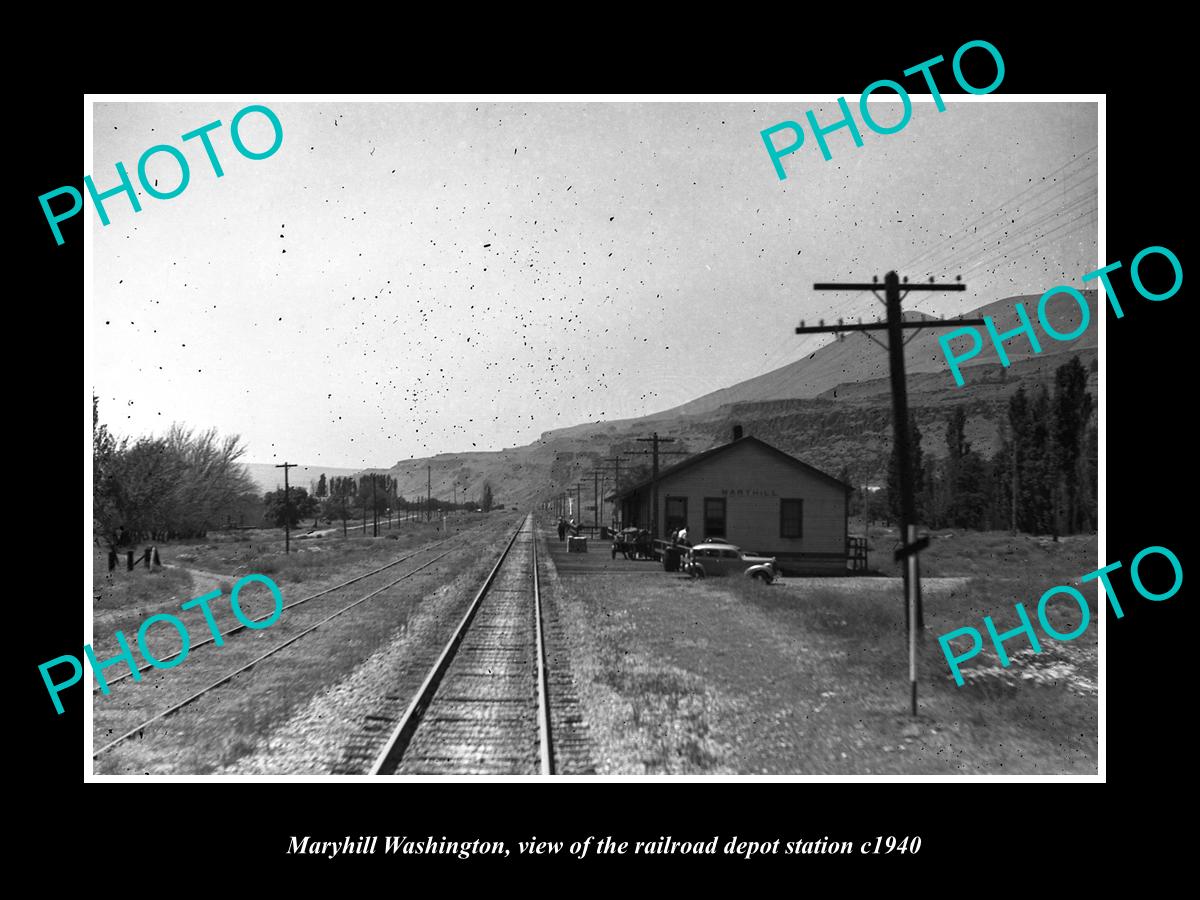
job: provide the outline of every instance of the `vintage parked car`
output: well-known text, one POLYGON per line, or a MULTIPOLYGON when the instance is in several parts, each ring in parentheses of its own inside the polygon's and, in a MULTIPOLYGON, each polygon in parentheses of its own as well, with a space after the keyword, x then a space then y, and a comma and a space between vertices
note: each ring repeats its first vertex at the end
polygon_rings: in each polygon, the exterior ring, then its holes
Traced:
POLYGON ((724 542, 706 542, 690 548, 682 569, 693 577, 705 577, 725 575, 733 573, 741 573, 769 584, 780 576, 776 558, 756 556, 742 550, 737 546, 724 542))
POLYGON ((625 558, 633 560, 653 558, 653 542, 648 530, 631 527, 614 533, 612 544, 612 559, 619 553, 624 554, 625 558))

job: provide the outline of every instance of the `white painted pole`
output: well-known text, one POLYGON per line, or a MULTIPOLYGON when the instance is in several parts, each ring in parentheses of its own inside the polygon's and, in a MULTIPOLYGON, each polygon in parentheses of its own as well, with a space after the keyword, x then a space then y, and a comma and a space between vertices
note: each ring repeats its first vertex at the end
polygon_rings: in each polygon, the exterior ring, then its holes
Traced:
MULTIPOLYGON (((916 603, 917 590, 916 553, 910 551, 905 560, 908 575, 907 583, 909 618, 909 648, 910 662, 909 671, 911 691, 911 707, 913 716, 917 716, 917 666, 916 662, 917 642, 917 626, 916 603)), ((906 542, 911 549, 916 539, 916 527, 910 524, 907 528, 906 542)))

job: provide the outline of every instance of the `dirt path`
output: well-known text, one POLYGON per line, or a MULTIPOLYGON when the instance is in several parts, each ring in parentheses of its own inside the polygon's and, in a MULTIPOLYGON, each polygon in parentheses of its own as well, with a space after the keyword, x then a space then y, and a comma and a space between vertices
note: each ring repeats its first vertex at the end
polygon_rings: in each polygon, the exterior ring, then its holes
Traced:
POLYGON ((162 567, 184 571, 191 575, 196 582, 194 587, 199 588, 210 584, 214 587, 224 582, 231 582, 235 580, 235 576, 220 574, 192 568, 175 564, 168 564, 164 563, 162 567))

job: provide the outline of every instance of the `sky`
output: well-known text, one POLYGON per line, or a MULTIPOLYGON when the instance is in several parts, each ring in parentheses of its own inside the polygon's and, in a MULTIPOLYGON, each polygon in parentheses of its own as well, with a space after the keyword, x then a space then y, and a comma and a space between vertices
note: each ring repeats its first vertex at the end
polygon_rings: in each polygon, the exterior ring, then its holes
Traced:
MULTIPOLYGON (((153 144, 172 144, 189 160, 190 183, 178 197, 160 201, 139 190, 140 213, 122 196, 104 203, 112 224, 103 227, 87 199, 83 214, 93 218, 93 280, 88 302, 91 386, 100 399, 101 420, 121 435, 162 434, 172 422, 242 436, 248 461, 351 467, 386 466, 414 457, 524 445, 553 428, 660 411, 800 359, 826 340, 793 334, 800 319, 875 318, 880 307, 870 294, 814 293, 813 281, 868 281, 893 269, 915 280, 963 278, 966 293, 912 295, 905 307, 947 317, 1015 294, 1039 294, 1096 268, 1097 113, 1094 103, 948 102, 945 112, 917 102, 908 126, 896 135, 864 134, 857 148, 845 128, 827 136, 833 159, 824 161, 810 133, 779 181, 759 133, 781 121, 836 120, 834 103, 485 103, 267 102, 283 126, 283 144, 266 160, 245 159, 232 145, 228 124, 246 101, 103 103, 94 105, 93 177, 99 191, 118 184, 115 163, 122 160, 136 184, 137 159, 153 144), (217 179, 199 143, 178 136, 218 119, 224 124, 209 134, 225 175, 217 179)), ((251 151, 269 148, 273 132, 264 116, 249 114, 238 132, 251 151)), ((146 167, 163 192, 179 182, 179 165, 161 152, 146 167)), ((880 105, 880 122, 894 121, 898 107, 880 105)))

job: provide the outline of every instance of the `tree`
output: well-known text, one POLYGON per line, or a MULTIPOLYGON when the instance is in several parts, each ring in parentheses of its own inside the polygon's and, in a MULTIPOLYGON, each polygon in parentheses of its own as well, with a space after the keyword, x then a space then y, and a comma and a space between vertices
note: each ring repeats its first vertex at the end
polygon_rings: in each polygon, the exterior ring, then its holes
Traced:
POLYGON ((322 472, 317 483, 315 491, 315 496, 320 499, 325 499, 328 495, 326 473, 322 472))
POLYGON ((155 540, 204 536, 210 528, 221 525, 253 504, 254 485, 244 467, 238 461, 244 451, 237 436, 219 439, 215 429, 197 433, 176 424, 161 438, 117 439, 99 422, 98 399, 93 397, 93 500, 95 533, 112 548, 147 538, 155 540))
POLYGON ((266 521, 278 527, 283 527, 286 521, 289 527, 297 527, 300 521, 315 513, 318 507, 316 499, 310 496, 304 487, 292 487, 286 491, 287 496, 285 499, 285 490, 281 489, 265 494, 264 501, 266 521))
POLYGON ((385 513, 390 503, 391 491, 389 483, 390 477, 382 473, 367 473, 360 476, 357 488, 357 503, 360 509, 368 513, 374 512, 385 513))
POLYGON ((966 414, 965 407, 960 405, 955 408, 948 417, 945 435, 947 454, 941 479, 938 527, 945 527, 981 529, 986 526, 992 498, 990 466, 979 454, 972 452, 971 444, 965 438, 966 414))
POLYGON ((1022 385, 1009 400, 1009 426, 1011 433, 1011 453, 1016 457, 1007 461, 1015 474, 1016 523, 1019 530, 1034 533, 1047 533, 1054 528, 1054 479, 1052 437, 1051 406, 1045 385, 1037 385, 1031 397, 1022 385))
POLYGON ((160 510, 164 521, 157 524, 160 532, 175 532, 188 536, 204 535, 209 528, 221 523, 226 516, 226 511, 237 507, 239 499, 256 490, 244 466, 237 462, 244 452, 237 436, 219 439, 215 428, 197 433, 176 424, 171 426, 164 440, 166 454, 175 480, 160 510))
POLYGON ((343 525, 343 536, 347 533, 347 520, 354 505, 353 499, 356 491, 356 482, 354 478, 334 476, 329 483, 330 495, 325 508, 331 519, 336 518, 341 520, 343 525))
POLYGON ((995 499, 995 506, 993 527, 1009 529, 1014 535, 1017 529, 1016 512, 1014 505, 1017 481, 1016 450, 1013 439, 1013 429, 1010 421, 1012 402, 1010 398, 1009 416, 1000 419, 998 426, 1000 445, 992 461, 993 495, 995 499))
POLYGON ((1088 375, 1078 356, 1073 356, 1068 362, 1057 368, 1055 375, 1055 389, 1053 403, 1054 433, 1053 450, 1058 484, 1062 487, 1063 502, 1062 515, 1063 529, 1068 533, 1074 533, 1082 529, 1083 514, 1080 499, 1085 492, 1082 484, 1084 473, 1083 459, 1087 429, 1092 413, 1092 397, 1086 390, 1088 375))
POLYGON ((482 490, 482 494, 480 502, 480 506, 484 512, 490 512, 493 505, 493 492, 489 481, 485 481, 482 490))
MULTIPOLYGON (((925 498, 925 469, 921 447, 921 435, 914 413, 909 413, 909 441, 913 478, 913 492, 916 518, 919 522, 923 517, 923 507, 925 498)), ((901 517, 899 466, 895 445, 890 453, 887 475, 888 499, 890 510, 893 518, 899 521, 901 517)))
POLYGON ((1098 422, 1094 419, 1087 429, 1085 440, 1085 449, 1080 462, 1080 494, 1081 530, 1094 531, 1098 524, 1097 496, 1098 474, 1098 422))
POLYGON ((98 409, 98 397, 93 395, 93 529, 96 540, 103 539, 111 551, 119 547, 123 523, 120 502, 120 484, 117 476, 119 463, 125 451, 125 441, 118 441, 99 420, 98 409))
POLYGON ((983 529, 988 526, 989 511, 993 508, 991 465, 979 454, 969 450, 958 463, 954 488, 954 496, 948 513, 950 524, 957 528, 983 529))

